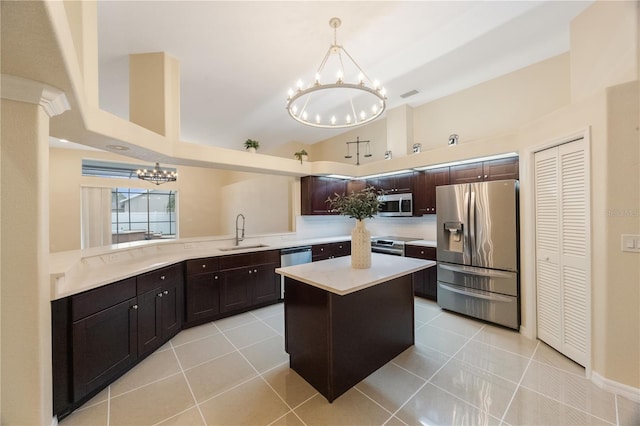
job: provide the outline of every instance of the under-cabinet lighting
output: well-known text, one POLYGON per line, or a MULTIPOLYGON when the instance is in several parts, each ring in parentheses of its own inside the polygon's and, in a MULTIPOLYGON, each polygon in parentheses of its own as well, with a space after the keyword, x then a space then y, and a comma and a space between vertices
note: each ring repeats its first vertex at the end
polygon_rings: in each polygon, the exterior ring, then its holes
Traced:
POLYGON ((340 179, 344 179, 353 180, 354 178, 353 176, 349 176, 336 174, 327 175, 327 177, 331 178, 340 179))
POLYGON ((360 179, 370 179, 374 178, 391 176, 400 174, 409 173, 413 171, 409 169, 404 169, 406 170, 402 170, 389 172, 375 174, 361 177, 360 179))
POLYGON ((469 159, 437 164, 421 167, 417 167, 413 169, 417 171, 421 171, 438 168, 471 163, 500 159, 513 157, 517 157, 519 153, 513 152, 489 156, 469 159))

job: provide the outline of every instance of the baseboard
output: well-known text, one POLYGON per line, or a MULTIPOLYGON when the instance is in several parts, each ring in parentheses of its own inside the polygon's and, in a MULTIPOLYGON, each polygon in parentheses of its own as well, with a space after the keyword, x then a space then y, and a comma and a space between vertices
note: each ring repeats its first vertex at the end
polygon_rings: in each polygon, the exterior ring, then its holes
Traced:
POLYGON ((603 389, 617 394, 626 398, 632 401, 640 403, 640 389, 627 385, 605 378, 596 372, 592 372, 591 379, 594 383, 603 389))
POLYGON ((531 339, 535 339, 536 337, 533 333, 533 331, 526 327, 521 325, 519 331, 523 336, 528 338, 531 339))

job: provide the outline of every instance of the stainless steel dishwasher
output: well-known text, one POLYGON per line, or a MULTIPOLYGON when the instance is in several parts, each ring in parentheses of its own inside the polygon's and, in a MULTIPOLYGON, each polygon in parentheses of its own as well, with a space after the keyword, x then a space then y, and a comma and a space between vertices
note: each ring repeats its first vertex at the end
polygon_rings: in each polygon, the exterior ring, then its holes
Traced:
MULTIPOLYGON (((312 251, 311 246, 299 246, 301 247, 296 247, 284 249, 281 249, 281 267, 291 266, 300 264, 309 263, 312 261, 312 251)), ((285 289, 284 282, 284 275, 281 278, 281 299, 284 299, 284 293, 285 289)))

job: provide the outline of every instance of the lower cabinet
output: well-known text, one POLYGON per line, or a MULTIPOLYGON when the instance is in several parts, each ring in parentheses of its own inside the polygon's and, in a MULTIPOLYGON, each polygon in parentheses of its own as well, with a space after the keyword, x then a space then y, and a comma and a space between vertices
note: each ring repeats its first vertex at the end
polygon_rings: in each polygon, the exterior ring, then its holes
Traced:
POLYGON ((136 299, 133 298, 72 323, 73 401, 78 401, 95 389, 115 378, 128 369, 138 358, 136 332, 137 328, 136 299))
POLYGON ((280 250, 265 251, 194 260, 169 266, 55 301, 51 303, 52 319, 53 410, 60 420, 100 391, 166 342, 183 328, 276 302, 280 299, 280 277, 274 272, 280 265, 280 250))
MULTIPOLYGON (((437 301, 437 269, 435 266, 417 272, 412 275, 415 295, 437 301)), ((407 244, 405 247, 405 256, 409 257, 417 258, 436 261, 436 248, 432 247, 427 247, 407 244)))
POLYGON ((186 301, 186 313, 185 318, 187 323, 200 323, 208 321, 216 317, 220 312, 220 283, 221 283, 218 258, 208 258, 206 259, 189 260, 186 263, 185 297, 186 301))
POLYGON ((137 288, 138 298, 138 349, 140 356, 147 355, 155 350, 180 331, 182 326, 183 306, 183 281, 182 264, 160 269, 137 277, 137 288))
POLYGON ((312 246, 312 261, 317 261, 329 259, 337 257, 346 256, 350 255, 351 251, 351 241, 342 241, 333 243, 317 244, 312 246))
POLYGON ((280 265, 280 253, 278 249, 269 251, 225 256, 220 259, 221 286, 220 293, 220 309, 221 313, 236 311, 249 308, 249 307, 277 301, 280 296, 280 277, 274 272, 280 265))
POLYGON ((166 342, 181 330, 183 313, 183 265, 181 263, 52 302, 52 343, 53 405, 54 413, 61 419, 131 368, 135 364, 166 342))

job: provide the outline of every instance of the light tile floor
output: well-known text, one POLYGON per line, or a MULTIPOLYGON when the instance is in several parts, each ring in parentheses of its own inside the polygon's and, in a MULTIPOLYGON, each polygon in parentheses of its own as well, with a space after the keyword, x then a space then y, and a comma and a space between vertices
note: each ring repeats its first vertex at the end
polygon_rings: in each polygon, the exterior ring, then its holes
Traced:
POLYGON ((584 369, 538 341, 529 340, 514 332, 475 321, 441 310, 434 302, 415 298, 416 344, 371 375, 331 404, 288 367, 288 355, 283 351, 284 319, 282 303, 182 331, 168 343, 60 423, 64 426, 81 425, 430 425, 583 425, 587 424, 640 425, 640 404, 602 390, 584 377, 584 369))

